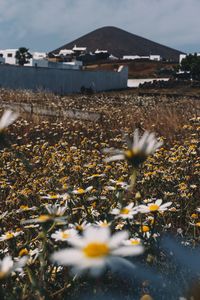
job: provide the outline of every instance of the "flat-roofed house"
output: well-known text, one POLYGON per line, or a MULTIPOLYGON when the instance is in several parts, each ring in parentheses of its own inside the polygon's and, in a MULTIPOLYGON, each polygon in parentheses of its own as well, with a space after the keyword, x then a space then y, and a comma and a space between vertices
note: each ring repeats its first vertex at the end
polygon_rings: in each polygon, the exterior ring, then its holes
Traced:
POLYGON ((74 52, 76 56, 77 56, 81 55, 86 54, 87 50, 87 47, 77 47, 75 44, 74 47, 72 49, 74 52))
POLYGON ((17 63, 17 59, 15 58, 16 54, 16 53, 18 49, 6 49, 4 50, 0 50, 0 54, 2 58, 3 57, 5 59, 5 63, 8 64, 16 65, 17 63))

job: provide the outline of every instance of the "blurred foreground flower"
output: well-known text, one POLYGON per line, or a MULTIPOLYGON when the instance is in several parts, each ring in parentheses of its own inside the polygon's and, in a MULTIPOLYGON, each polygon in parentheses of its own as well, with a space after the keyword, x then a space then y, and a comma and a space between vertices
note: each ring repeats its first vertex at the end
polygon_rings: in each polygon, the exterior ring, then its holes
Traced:
POLYGON ((27 261, 27 256, 25 256, 21 258, 16 262, 13 261, 11 257, 12 256, 7 256, 2 259, 4 260, 0 260, 0 280, 5 278, 6 277, 12 272, 14 271, 21 272, 22 269, 25 265, 27 261))
POLYGON ((2 116, 0 120, 0 132, 1 132, 15 121, 18 117, 19 116, 18 113, 12 112, 12 111, 8 109, 8 110, 5 111, 2 116))
POLYGON ((64 249, 54 253, 52 256, 52 261, 56 262, 62 265, 71 265, 75 267, 75 271, 81 271, 85 269, 90 269, 93 275, 98 275, 107 264, 111 264, 112 258, 117 256, 133 256, 137 255, 142 254, 144 250, 142 246, 140 245, 134 247, 130 246, 124 246, 122 241, 127 240, 128 236, 128 232, 124 231, 116 233, 112 236, 109 228, 98 228, 90 226, 83 232, 83 236, 75 236, 71 238, 68 242, 74 247, 65 249, 64 249))
POLYGON ((132 173, 130 177, 130 182, 129 189, 132 190, 136 182, 137 170, 142 163, 147 159, 149 155, 153 154, 163 143, 162 141, 157 141, 157 140, 154 133, 150 133, 147 131, 145 131, 141 138, 139 135, 139 131, 140 130, 136 129, 133 136, 133 142, 126 134, 125 137, 128 148, 127 150, 111 149, 105 149, 104 152, 109 153, 112 155, 104 160, 106 163, 119 160, 127 160, 127 161, 132 167, 132 173))
POLYGON ((125 138, 128 146, 128 149, 124 151, 120 150, 107 149, 106 152, 110 152, 112 154, 113 152, 113 155, 105 159, 106 162, 109 162, 119 160, 124 160, 126 159, 134 168, 138 168, 140 164, 144 162, 147 158, 147 157, 155 152, 163 143, 162 141, 157 141, 157 140, 154 133, 150 133, 146 130, 141 138, 139 136, 139 131, 137 128, 134 132, 133 143, 131 140, 126 134, 125 138))

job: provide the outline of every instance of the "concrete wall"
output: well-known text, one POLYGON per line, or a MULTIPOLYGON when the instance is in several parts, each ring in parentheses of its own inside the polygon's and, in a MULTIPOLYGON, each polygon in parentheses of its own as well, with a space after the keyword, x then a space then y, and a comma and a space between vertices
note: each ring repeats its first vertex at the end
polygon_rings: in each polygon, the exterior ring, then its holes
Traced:
POLYGON ((104 116, 100 113, 98 113, 86 111, 75 109, 71 109, 65 110, 64 111, 62 107, 50 107, 45 105, 40 105, 32 103, 27 103, 19 102, 21 103, 13 102, 8 103, 10 102, 1 101, 1 107, 13 110, 13 109, 20 113, 20 112, 24 112, 38 115, 49 116, 61 117, 65 119, 74 119, 85 120, 93 122, 96 122, 102 120, 102 116, 104 116))
POLYGON ((128 73, 128 68, 124 67, 120 69, 120 72, 106 71, 92 71, 70 70, 62 70, 50 68, 43 68, 27 67, 7 65, 0 65, 0 87, 14 89, 29 89, 34 91, 39 90, 43 90, 48 91, 59 94, 79 93, 82 87, 88 88, 92 87, 97 91, 104 91, 109 90, 122 89, 127 87, 128 73))
POLYGON ((48 67, 48 60, 46 59, 39 59, 31 58, 28 63, 24 64, 24 66, 32 66, 36 67, 34 66, 41 67, 48 67))

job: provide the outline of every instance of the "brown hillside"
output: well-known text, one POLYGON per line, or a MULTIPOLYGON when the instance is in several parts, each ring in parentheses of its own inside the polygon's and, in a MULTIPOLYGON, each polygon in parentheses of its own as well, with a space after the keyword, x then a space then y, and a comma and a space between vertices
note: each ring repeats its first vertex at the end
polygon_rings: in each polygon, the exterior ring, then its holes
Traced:
POLYGON ((133 60, 135 61, 122 61, 111 63, 101 63, 91 64, 86 66, 85 69, 92 70, 113 70, 118 69, 121 64, 128 66, 129 72, 129 78, 147 78, 166 77, 170 77, 170 75, 171 74, 167 73, 167 70, 173 70, 176 64, 172 63, 165 62, 145 61, 139 61, 133 60), (164 72, 160 71, 164 70, 164 72))
POLYGON ((96 49, 107 50, 116 57, 121 58, 125 55, 134 55, 147 56, 151 54, 157 55, 161 55, 162 58, 173 61, 179 61, 179 54, 184 52, 179 51, 144 38, 115 27, 109 26, 107 27, 103 27, 95 30, 79 38, 56 49, 50 52, 54 53, 58 53, 62 49, 71 49, 75 45, 81 47, 87 47, 88 51, 95 51, 96 49))

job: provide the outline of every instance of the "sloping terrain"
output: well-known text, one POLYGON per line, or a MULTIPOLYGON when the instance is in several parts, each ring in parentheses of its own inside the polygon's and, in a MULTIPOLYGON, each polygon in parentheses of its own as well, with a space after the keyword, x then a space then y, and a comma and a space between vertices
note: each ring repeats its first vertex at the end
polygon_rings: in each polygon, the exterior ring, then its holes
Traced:
POLYGON ((124 55, 134 55, 147 56, 151 54, 154 55, 161 55, 162 58, 173 61, 179 61, 179 54, 184 52, 179 51, 144 38, 115 27, 107 26, 95 30, 79 38, 56 49, 51 51, 53 53, 58 53, 62 49, 71 49, 75 45, 79 47, 87 47, 88 51, 94 51, 97 49, 106 50, 113 55, 121 59, 124 55))

